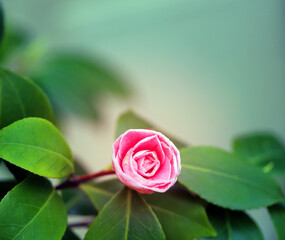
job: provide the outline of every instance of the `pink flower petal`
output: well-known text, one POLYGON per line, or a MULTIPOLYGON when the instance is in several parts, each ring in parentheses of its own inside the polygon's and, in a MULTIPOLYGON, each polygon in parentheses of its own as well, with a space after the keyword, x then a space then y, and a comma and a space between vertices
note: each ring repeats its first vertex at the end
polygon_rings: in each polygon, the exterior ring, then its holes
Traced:
POLYGON ((121 140, 119 146, 119 156, 120 158, 124 158, 124 157, 129 150, 130 149, 134 147, 138 142, 147 137, 154 135, 153 131, 143 131, 137 130, 133 129, 135 130, 129 130, 125 133, 121 135, 121 140))
POLYGON ((181 166, 180 153, 173 143, 161 133, 150 130, 137 129, 135 130, 129 130, 118 138, 113 145, 113 152, 112 159, 113 167, 119 179, 127 186, 141 193, 148 194, 155 192, 164 192, 174 185, 181 170, 181 166))
POLYGON ((158 135, 154 135, 154 136, 147 137, 142 140, 135 145, 133 151, 135 153, 144 150, 154 151, 158 157, 159 160, 163 162, 165 157, 161 144, 157 136, 158 135))

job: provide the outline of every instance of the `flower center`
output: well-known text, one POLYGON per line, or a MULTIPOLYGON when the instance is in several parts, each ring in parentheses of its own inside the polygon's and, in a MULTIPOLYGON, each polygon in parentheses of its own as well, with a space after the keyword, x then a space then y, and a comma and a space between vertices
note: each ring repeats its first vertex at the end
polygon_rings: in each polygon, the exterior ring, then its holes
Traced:
POLYGON ((152 177, 156 173, 160 166, 160 162, 157 157, 156 153, 151 151, 138 151, 133 157, 133 159, 136 163, 137 168, 137 172, 144 177, 152 177))

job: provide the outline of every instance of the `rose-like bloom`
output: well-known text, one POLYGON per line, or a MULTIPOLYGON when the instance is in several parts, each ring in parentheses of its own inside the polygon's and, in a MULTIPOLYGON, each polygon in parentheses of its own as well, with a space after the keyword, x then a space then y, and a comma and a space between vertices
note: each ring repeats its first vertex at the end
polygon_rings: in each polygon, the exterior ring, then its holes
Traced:
POLYGON ((162 134, 153 130, 137 129, 130 129, 120 136, 113 145, 113 150, 112 163, 117 176, 125 185, 141 193, 150 194, 154 192, 165 192, 176 183, 178 175, 180 174, 181 166, 180 153, 174 144, 166 137, 162 134))

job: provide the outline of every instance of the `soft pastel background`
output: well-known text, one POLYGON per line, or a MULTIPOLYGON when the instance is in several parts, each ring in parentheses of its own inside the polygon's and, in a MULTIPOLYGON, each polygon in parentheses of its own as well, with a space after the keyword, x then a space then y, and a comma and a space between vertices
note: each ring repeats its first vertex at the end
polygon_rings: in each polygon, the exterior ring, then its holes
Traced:
MULTIPOLYGON (((171 133, 192 144, 212 145, 230 149, 231 139, 235 136, 247 132, 262 130, 271 130, 279 134, 285 140, 285 61, 284 46, 285 40, 284 17, 285 2, 281 0, 156 0, 133 1, 129 0, 82 0, 3 0, 3 7, 10 22, 29 31, 34 39, 40 38, 53 48, 62 49, 71 49, 84 52, 109 65, 123 76, 132 93, 129 99, 125 100, 106 95, 100 102, 102 118, 100 122, 71 117, 65 118, 64 133, 73 149, 75 155, 79 157, 91 171, 100 169, 109 164, 116 120, 120 113, 130 108, 145 118, 171 133)), ((272 226, 264 210, 252 213, 262 226, 266 240, 274 240, 272 226)))

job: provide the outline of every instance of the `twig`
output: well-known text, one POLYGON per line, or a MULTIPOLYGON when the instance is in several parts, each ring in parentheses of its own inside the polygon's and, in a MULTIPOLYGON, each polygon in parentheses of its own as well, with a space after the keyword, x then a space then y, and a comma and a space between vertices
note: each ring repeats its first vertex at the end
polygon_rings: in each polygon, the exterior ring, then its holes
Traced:
POLYGON ((90 219, 80 222, 70 223, 69 222, 68 227, 72 228, 77 227, 88 227, 94 220, 94 218, 90 219))
POLYGON ((113 170, 103 170, 95 173, 84 175, 79 176, 75 176, 58 185, 56 188, 58 190, 66 188, 72 188, 77 187, 80 183, 88 181, 99 177, 108 175, 115 174, 115 171, 113 170))

